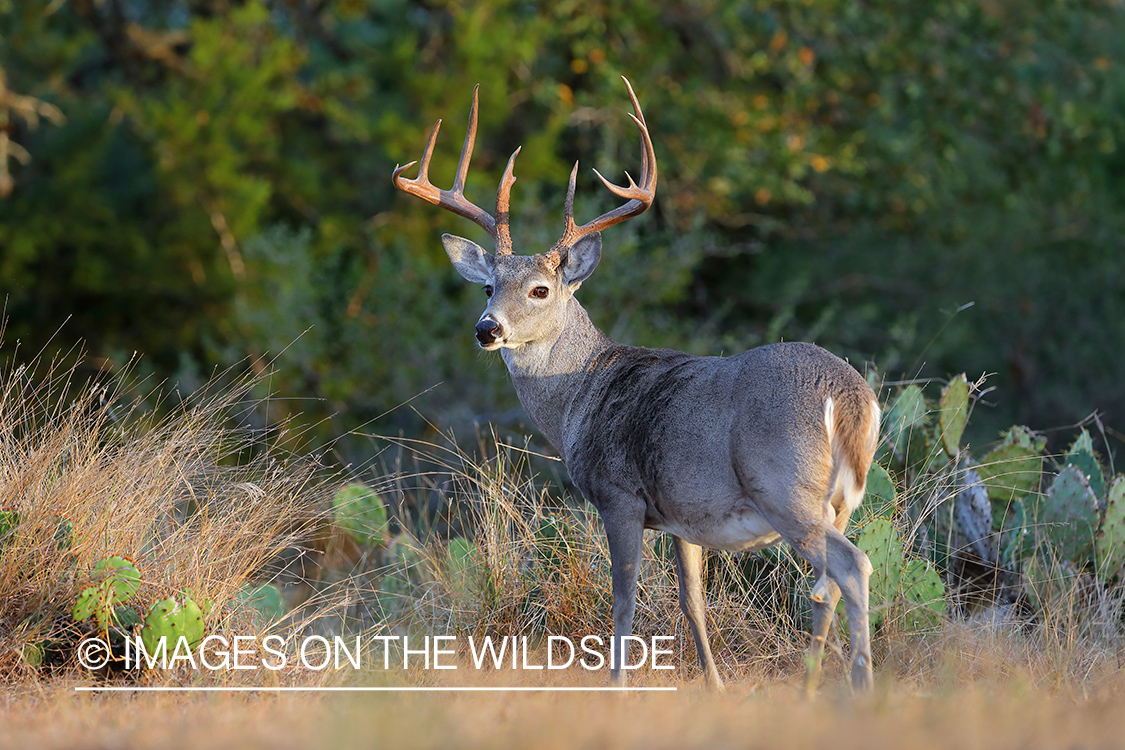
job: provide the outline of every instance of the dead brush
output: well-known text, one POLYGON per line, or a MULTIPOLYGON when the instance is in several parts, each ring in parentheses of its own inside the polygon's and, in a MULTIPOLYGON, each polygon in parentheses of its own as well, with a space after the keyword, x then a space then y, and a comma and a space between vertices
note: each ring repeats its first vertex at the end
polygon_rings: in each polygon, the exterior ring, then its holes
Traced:
POLYGON ((142 576, 136 599, 144 605, 189 588, 215 606, 208 620, 209 630, 251 632, 256 627, 239 598, 243 585, 261 576, 284 548, 308 548, 320 521, 328 477, 311 460, 277 457, 268 437, 236 426, 251 406, 246 400, 252 381, 213 389, 189 404, 171 407, 163 418, 141 407, 153 399, 128 398, 128 372, 107 383, 79 383, 76 369, 38 363, 0 370, 0 507, 14 523, 0 542, 0 678, 8 683, 45 674, 28 664, 28 647, 44 645, 57 672, 79 675, 71 648, 85 633, 69 613, 96 560, 113 554, 133 559, 142 576))

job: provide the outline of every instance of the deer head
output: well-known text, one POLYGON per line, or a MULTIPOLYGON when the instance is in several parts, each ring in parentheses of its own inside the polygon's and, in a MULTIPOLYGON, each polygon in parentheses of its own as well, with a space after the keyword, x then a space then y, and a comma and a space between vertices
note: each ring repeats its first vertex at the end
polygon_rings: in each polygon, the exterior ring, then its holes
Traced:
POLYGON ((640 185, 626 173, 629 185, 623 188, 606 180, 598 171, 593 170, 609 191, 627 202, 580 227, 574 223, 573 208, 578 162, 571 173, 564 210, 565 220, 562 236, 551 249, 538 255, 513 255, 509 224, 510 190, 516 179, 513 172, 519 148, 511 155, 498 190, 495 217, 464 198, 464 186, 475 141, 479 84, 474 90, 468 128, 452 189, 444 192, 431 184, 428 178, 429 165, 441 121, 435 123, 421 160, 417 177, 411 181, 401 175, 417 161, 395 169, 392 180, 397 188, 473 221, 487 231, 496 245, 493 255, 472 241, 446 233, 441 239, 454 268, 469 282, 483 284, 489 302, 476 327, 476 336, 483 349, 515 348, 558 336, 566 322, 566 303, 598 264, 601 248, 600 230, 645 212, 654 200, 657 172, 655 153, 640 106, 629 82, 624 78, 635 113, 630 115, 640 131, 643 146, 640 185))

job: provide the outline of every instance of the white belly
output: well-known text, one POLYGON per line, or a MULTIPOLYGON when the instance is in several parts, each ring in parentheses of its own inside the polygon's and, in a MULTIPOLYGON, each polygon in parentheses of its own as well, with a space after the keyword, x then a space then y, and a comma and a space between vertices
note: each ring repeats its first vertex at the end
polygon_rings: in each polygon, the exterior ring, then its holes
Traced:
POLYGON ((680 522, 666 522, 657 528, 680 538, 688 542, 708 548, 730 551, 747 551, 765 548, 779 541, 780 537, 767 522, 765 518, 752 509, 746 508, 728 516, 720 522, 711 524, 695 524, 680 522))

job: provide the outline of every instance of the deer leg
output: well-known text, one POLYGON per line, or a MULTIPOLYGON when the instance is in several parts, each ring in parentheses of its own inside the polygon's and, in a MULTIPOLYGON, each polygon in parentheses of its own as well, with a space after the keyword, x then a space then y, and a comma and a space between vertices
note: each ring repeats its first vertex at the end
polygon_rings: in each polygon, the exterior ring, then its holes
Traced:
POLYGON ((639 568, 642 550, 643 534, 643 516, 636 518, 617 516, 602 516, 606 531, 611 561, 613 604, 613 635, 611 643, 611 680, 616 685, 625 685, 626 677, 622 665, 628 663, 628 642, 625 638, 632 635, 632 626, 635 610, 639 568))
POLYGON ((840 588, 821 571, 815 571, 817 582, 813 589, 811 597, 813 614, 813 623, 810 643, 806 656, 806 692, 809 698, 813 698, 820 680, 821 668, 826 642, 834 617, 836 605, 841 595, 840 588))
POLYGON ((715 665, 708 639, 705 612, 705 601, 702 588, 702 547, 687 542, 673 535, 680 607, 688 622, 695 642, 698 657, 708 686, 721 692, 724 688, 722 680, 715 665))
POLYGON ((827 533, 827 550, 826 559, 828 576, 838 585, 844 599, 849 623, 850 641, 850 673, 853 690, 860 692, 870 691, 873 683, 873 677, 868 610, 869 602, 869 578, 873 568, 867 556, 834 527, 830 527, 827 533))

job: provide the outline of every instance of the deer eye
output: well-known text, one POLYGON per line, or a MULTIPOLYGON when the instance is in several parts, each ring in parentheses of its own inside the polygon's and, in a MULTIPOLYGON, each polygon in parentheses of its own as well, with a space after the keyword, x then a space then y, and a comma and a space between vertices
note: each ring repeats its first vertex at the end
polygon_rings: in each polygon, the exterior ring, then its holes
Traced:
POLYGON ((538 286, 533 288, 530 295, 531 296, 538 299, 545 299, 548 297, 549 291, 548 287, 544 286, 538 286))
POLYGON ((490 298, 493 293, 493 289, 491 285, 486 285, 484 288, 486 298, 490 298))

